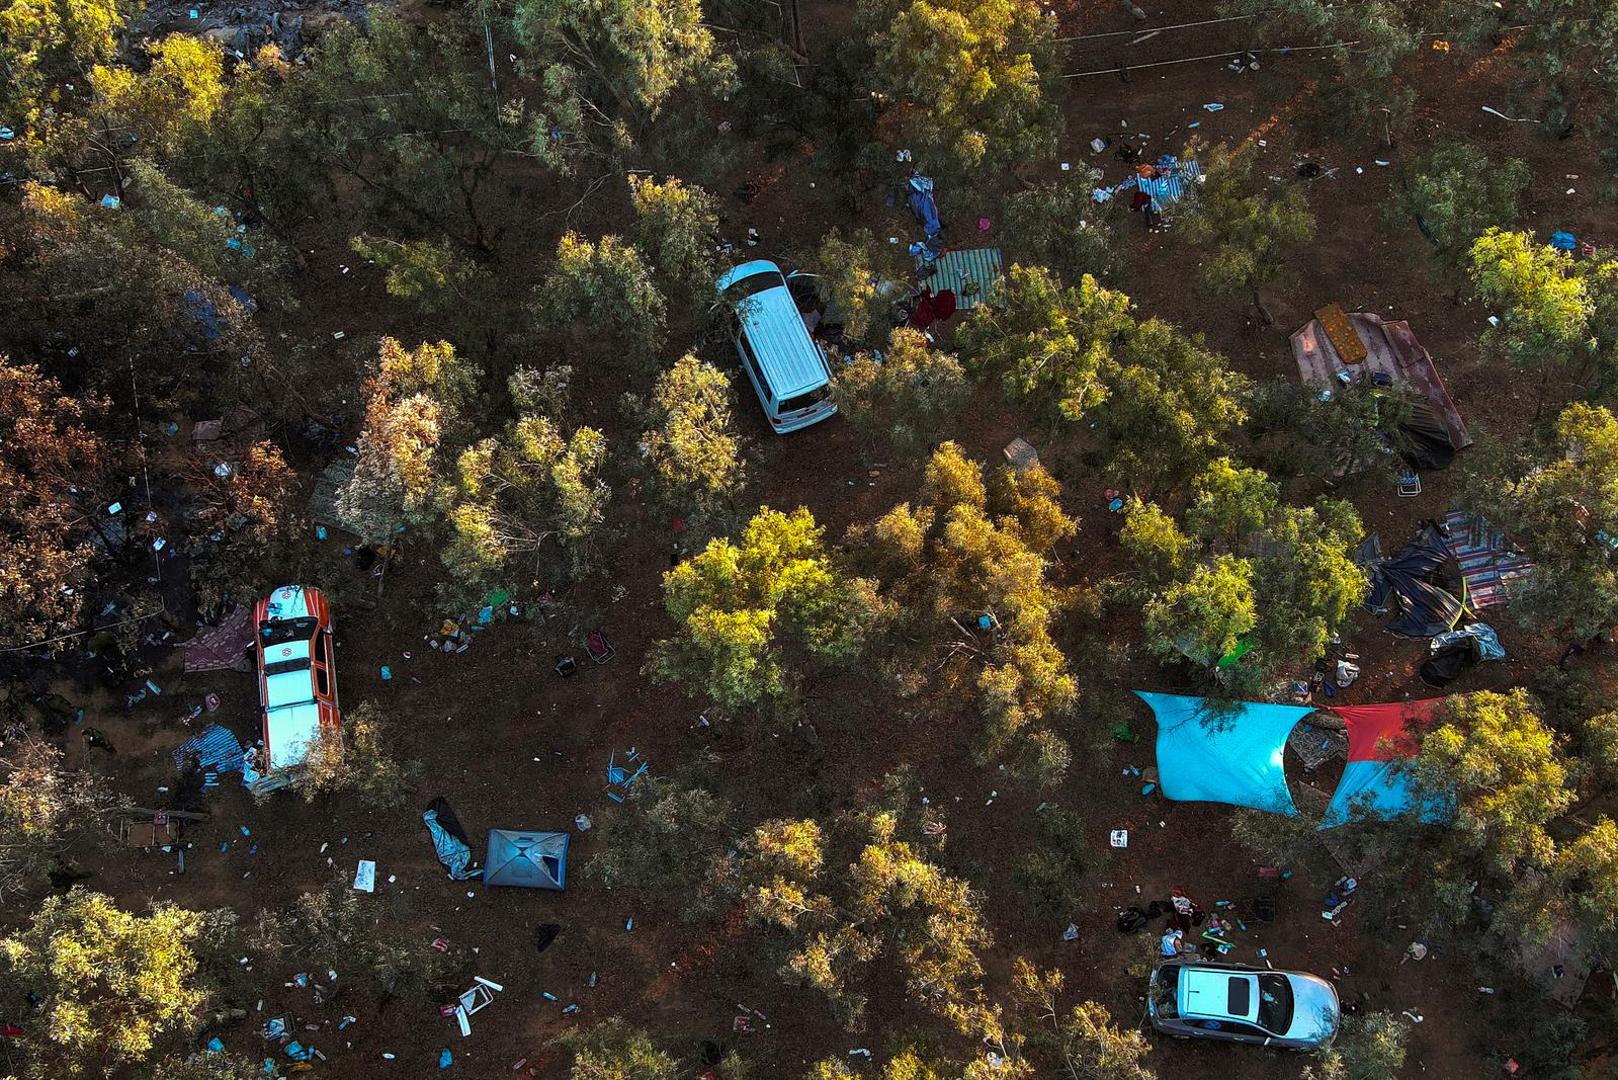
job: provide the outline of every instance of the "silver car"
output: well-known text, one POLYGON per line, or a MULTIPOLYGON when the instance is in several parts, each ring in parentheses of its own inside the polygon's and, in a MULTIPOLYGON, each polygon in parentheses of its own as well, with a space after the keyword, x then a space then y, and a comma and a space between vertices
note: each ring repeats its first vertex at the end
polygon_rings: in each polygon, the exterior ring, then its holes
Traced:
POLYGON ((1333 984, 1309 974, 1210 962, 1168 962, 1153 970, 1148 991, 1148 1011, 1154 1029, 1181 1038, 1223 1039, 1297 1051, 1313 1051, 1331 1042, 1340 1024, 1340 1002, 1333 984))

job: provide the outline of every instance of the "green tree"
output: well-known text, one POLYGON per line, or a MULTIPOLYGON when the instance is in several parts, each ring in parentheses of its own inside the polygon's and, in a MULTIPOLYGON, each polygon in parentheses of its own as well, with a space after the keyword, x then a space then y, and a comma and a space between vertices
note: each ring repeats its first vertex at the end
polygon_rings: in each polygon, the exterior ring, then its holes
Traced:
POLYGON ((557 1041, 572 1054, 572 1063, 568 1073, 570 1080, 674 1080, 679 1074, 678 1064, 672 1056, 656 1048, 649 1036, 617 1017, 611 1017, 590 1026, 578 1028, 563 1035, 557 1041))
POLYGON ((1132 498, 1125 503, 1123 523, 1119 531, 1119 542, 1127 554, 1156 582, 1176 578, 1186 568, 1195 554, 1195 544, 1184 533, 1172 516, 1162 510, 1157 504, 1132 498))
MULTIPOLYGON (((1386 1012, 1344 1016, 1339 1034, 1333 1044, 1322 1052, 1318 1060, 1318 1080, 1394 1080, 1400 1074, 1406 1059, 1406 1043, 1412 1025, 1400 1015, 1386 1012)), ((1316 1080, 1316 1073, 1308 1073, 1304 1080, 1316 1080)))
POLYGON ((1180 653, 1207 667, 1233 652, 1259 622, 1253 567, 1248 560, 1224 553, 1206 564, 1194 566, 1187 578, 1172 583, 1145 606, 1146 639, 1153 650, 1166 659, 1180 653))
POLYGON ((678 627, 674 636, 655 643, 645 669, 657 680, 687 682, 690 693, 703 692, 724 709, 791 704, 793 676, 782 654, 787 647, 823 660, 846 663, 858 654, 879 615, 867 583, 844 573, 828 556, 821 541, 822 531, 806 508, 786 514, 764 507, 746 525, 739 545, 727 539, 712 539, 703 551, 664 575, 665 608, 678 627))
POLYGON ((1147 484, 1183 480, 1204 468, 1227 442, 1231 431, 1246 421, 1247 378, 1226 368, 1224 358, 1207 347, 1201 336, 1188 334, 1156 318, 1138 324, 1126 335, 1121 353, 1102 362, 1101 376, 1106 388, 1106 407, 1094 412, 1095 423, 1106 440, 1106 470, 1114 477, 1147 484))
POLYGON ((1465 142, 1444 142, 1436 145, 1418 162, 1409 181, 1396 192, 1387 212, 1391 223, 1411 216, 1431 243, 1439 271, 1446 280, 1464 281, 1474 242, 1490 228, 1510 228, 1518 218, 1520 198, 1531 182, 1531 172, 1523 161, 1511 158, 1495 164, 1481 149, 1465 142))
POLYGON ((0 352, 0 644, 15 647, 67 629, 76 618, 89 581, 94 556, 89 525, 100 512, 96 502, 104 489, 102 478, 112 462, 106 445, 89 425, 97 402, 64 394, 60 385, 32 366, 14 365, 0 352))
POLYGON ((444 468, 444 458, 465 440, 476 378, 447 342, 425 343, 409 351, 393 338, 381 339, 378 358, 364 389, 367 402, 354 477, 340 494, 340 512, 370 544, 390 545, 407 523, 423 527, 434 519, 436 483, 444 468))
POLYGON ((531 151, 552 167, 569 174, 587 159, 614 162, 635 146, 636 140, 681 93, 718 96, 733 87, 736 65, 721 49, 704 19, 700 0, 657 0, 653 3, 625 4, 612 0, 517 0, 512 21, 528 67, 539 75, 541 94, 530 125, 531 151))
POLYGON ((1357 478, 1369 474, 1390 480, 1410 442, 1401 429, 1414 413, 1418 397, 1408 385, 1379 386, 1363 377, 1343 386, 1334 387, 1326 398, 1318 389, 1280 380, 1261 386, 1250 398, 1248 430, 1272 472, 1310 477, 1357 478))
MULTIPOLYGON (((133 130, 136 140, 92 137, 92 144, 110 151, 113 145, 140 145, 145 153, 172 154, 189 138, 208 127, 227 96, 223 51, 217 43, 178 32, 145 47, 148 64, 142 72, 120 65, 98 66, 90 72, 90 84, 98 100, 96 109, 101 126, 133 130)), ((116 153, 109 153, 109 159, 116 161, 116 153)))
POLYGON ((423 1003, 448 990, 450 979, 461 962, 454 954, 429 948, 380 919, 372 898, 351 888, 350 883, 337 876, 319 891, 300 895, 288 908, 262 911, 256 938, 273 950, 289 951, 299 962, 321 970, 333 968, 343 972, 363 972, 384 992, 423 1003))
POLYGON ((1069 761, 1069 750, 1054 728, 1074 712, 1079 686, 1051 635, 1052 622, 1072 597, 1047 579, 1050 548, 1077 533, 1077 523, 1062 513, 1059 484, 1038 466, 1019 472, 1000 470, 985 484, 981 466, 948 441, 929 458, 919 504, 901 504, 873 522, 850 531, 856 556, 880 578, 880 597, 895 610, 894 655, 886 666, 907 695, 932 691, 940 708, 952 708, 956 695, 973 695, 985 723, 973 753, 984 764, 1004 760, 1020 777, 1048 785, 1058 782, 1069 761))
POLYGON ((0 897, 29 893, 40 884, 72 844, 103 833, 107 814, 119 801, 93 774, 69 771, 63 764, 61 751, 39 738, 28 737, 8 741, 0 751, 0 837, 0 897))
POLYGON ((1551 389, 1551 383, 1559 378, 1577 388, 1585 386, 1599 358, 1590 322, 1596 313, 1595 301, 1584 277, 1577 273, 1569 256, 1535 240, 1531 234, 1490 228, 1471 247, 1471 276, 1476 297, 1497 312, 1498 322, 1485 331, 1479 343, 1487 356, 1501 360, 1537 379, 1536 419, 1551 389))
POLYGON ((1001 224, 1004 246, 1018 264, 1048 267, 1063 281, 1080 281, 1087 275, 1103 281, 1109 280, 1117 265, 1114 222, 1098 212, 1092 193, 1103 177, 1098 169, 1077 165, 1060 180, 1022 189, 1006 197, 1001 224))
MULTIPOLYGON (((483 439, 459 454, 453 483, 444 493, 452 537, 441 557, 457 580, 477 591, 502 585, 543 586, 541 563, 546 552, 557 546, 566 556, 566 565, 576 579, 592 565, 611 490, 601 475, 607 455, 606 439, 598 429, 581 426, 565 437, 556 420, 534 412, 524 412, 499 436, 483 439)), ((514 375, 513 399, 524 398, 529 376, 514 375)))
POLYGON ((867 439, 882 437, 898 451, 914 451, 934 441, 963 403, 968 391, 964 369, 954 355, 935 349, 920 331, 903 326, 892 331, 885 350, 879 355, 863 351, 833 375, 832 396, 840 411, 867 439))
POLYGON ((694 519, 699 528, 710 529, 724 520, 745 479, 743 444, 733 425, 734 397, 729 379, 719 368, 688 353, 658 376, 648 402, 631 396, 626 401, 630 413, 644 428, 639 441, 640 453, 649 472, 654 496, 665 509, 694 519))
POLYGON ((880 806, 862 808, 844 817, 830 837, 813 821, 771 821, 758 828, 742 856, 739 874, 745 884, 744 903, 750 921, 786 932, 792 944, 781 976, 823 992, 839 1021, 853 1030, 864 1024, 870 966, 885 953, 897 960, 909 997, 940 1014, 949 1016, 983 972, 976 952, 992 943, 978 909, 979 900, 967 882, 948 875, 928 857, 946 835, 936 819, 919 818, 913 811, 880 806), (827 873, 823 844, 828 838, 851 849, 852 861, 827 873))
POLYGON ((1336 4, 1326 0, 1286 0, 1268 5, 1261 0, 1228 0, 1223 9, 1229 13, 1250 16, 1259 44, 1289 46, 1301 40, 1324 43, 1353 42, 1354 46, 1317 53, 1316 70, 1326 76, 1320 98, 1328 121, 1340 126, 1345 123, 1379 136, 1391 146, 1394 132, 1408 120, 1415 94, 1403 79, 1410 69, 1419 40, 1423 39, 1424 17, 1438 14, 1439 4, 1366 0, 1350 4, 1336 4))
POLYGON ((892 283, 903 279, 905 269, 896 265, 887 245, 878 243, 869 230, 856 230, 845 239, 838 230, 834 229, 822 238, 815 255, 816 285, 820 299, 826 306, 825 318, 828 323, 841 326, 845 339, 858 343, 866 341, 873 329, 886 326, 892 321, 884 317, 896 295, 892 283))
POLYGON ((867 36, 875 52, 871 75, 879 102, 893 118, 891 138, 897 146, 913 149, 916 161, 931 171, 966 175, 1007 169, 1051 153, 1060 127, 1060 113, 1055 100, 1054 20, 1031 0, 861 0, 856 27, 867 36))
POLYGON ((202 927, 201 915, 169 904, 155 905, 148 916, 135 915, 119 909, 109 897, 76 886, 69 894, 47 897, 22 929, 0 939, 0 958, 5 966, 10 995, 35 994, 40 1000, 37 1007, 13 1009, 31 1059, 32 1075, 42 1077, 104 1076, 152 1057, 166 1038, 196 1021, 208 995, 197 980, 197 959, 193 949, 202 927))
MULTIPOLYGON (((1470 909, 1473 883, 1482 878, 1500 885, 1508 895, 1515 884, 1532 885, 1524 876, 1553 870, 1557 846, 1546 827, 1572 805, 1574 799, 1557 737, 1538 715, 1537 704, 1524 690, 1506 693, 1478 692, 1449 698, 1434 725, 1423 733, 1420 751, 1409 770, 1419 806, 1453 806, 1454 821, 1435 836, 1431 829, 1409 828, 1405 843, 1424 852, 1421 879, 1432 913, 1454 925, 1470 909)), ((1527 940, 1545 907, 1529 895, 1530 887, 1508 905, 1516 915, 1515 940, 1527 940)))
POLYGON ((1274 323, 1261 299, 1261 290, 1287 274, 1289 256, 1312 240, 1316 225, 1302 188, 1291 185, 1275 195, 1261 188, 1254 151, 1219 148, 1208 154, 1204 166, 1205 181, 1200 187, 1188 213, 1181 220, 1186 241, 1210 249, 1202 265, 1202 278, 1216 293, 1248 296, 1267 324, 1274 323))
POLYGON ((364 804, 376 808, 396 806, 403 800, 413 778, 420 768, 419 762, 400 763, 391 753, 381 708, 370 700, 344 712, 341 728, 322 728, 315 744, 311 748, 296 787, 310 803, 324 795, 351 794, 364 804))
POLYGON ((1227 457, 1211 462, 1206 470, 1193 481, 1191 499, 1185 514, 1187 530, 1207 540, 1234 546, 1249 540, 1263 528, 1280 506, 1278 487, 1260 470, 1239 466, 1227 457))
POLYGON ((456 328, 455 338, 464 346, 478 346, 486 353, 494 351, 498 290, 494 273, 461 254, 449 242, 428 240, 402 241, 362 234, 349 241, 352 251, 384 270, 385 289, 390 297, 405 301, 423 313, 451 320, 456 328))
MULTIPOLYGON (((42 147, 54 141, 59 129, 72 122, 91 103, 91 71, 117 58, 122 31, 141 6, 127 0, 98 0, 70 3, 65 0, 8 0, 0 6, 0 111, 16 134, 0 150, 0 163, 9 168, 29 161, 37 168, 42 147)), ((47 171, 41 178, 57 179, 47 171)))
POLYGON ((1129 297, 1103 287, 1091 276, 1082 277, 1077 288, 1066 287, 1047 269, 1017 265, 1011 268, 1004 306, 984 304, 974 309, 957 334, 962 352, 975 367, 1000 379, 1007 399, 1024 404, 1055 420, 1082 420, 1107 399, 1107 388, 1101 374, 1117 343, 1132 325, 1129 297))
POLYGON ((630 197, 636 217, 635 244, 655 267, 667 295, 683 297, 698 309, 711 306, 715 295, 715 256, 718 227, 718 202, 699 186, 687 184, 672 176, 661 184, 651 177, 629 176, 630 197))
POLYGON ((290 141, 311 173, 347 180, 360 194, 363 220, 389 231, 409 232, 426 223, 453 230, 459 240, 482 251, 493 251, 501 232, 488 221, 486 190, 500 162, 523 143, 516 106, 491 102, 486 71, 465 63, 443 61, 464 55, 466 23, 454 21, 418 26, 391 13, 379 12, 362 28, 340 21, 305 54, 303 71, 286 81, 274 118, 292 128, 290 141))
POLYGON ((683 911, 689 918, 709 911, 721 897, 719 864, 731 839, 732 805, 704 788, 678 781, 653 777, 637 783, 626 805, 612 808, 601 824, 603 844, 585 868, 607 888, 653 888, 680 896, 683 911))
POLYGON ((1567 407, 1556 421, 1554 443, 1487 451, 1472 464, 1464 477, 1464 500, 1509 534, 1535 561, 1536 567, 1514 608, 1525 618, 1569 631, 1578 639, 1586 638, 1618 619, 1618 570, 1608 555, 1618 534, 1618 498, 1609 481, 1618 465, 1618 419, 1604 407, 1576 403, 1567 407))
POLYGON ((637 247, 611 235, 594 244, 569 231, 559 240, 557 265, 535 292, 534 309, 541 328, 566 336, 578 349, 590 349, 607 361, 625 356, 632 365, 646 366, 653 362, 665 339, 667 317, 665 301, 637 247))

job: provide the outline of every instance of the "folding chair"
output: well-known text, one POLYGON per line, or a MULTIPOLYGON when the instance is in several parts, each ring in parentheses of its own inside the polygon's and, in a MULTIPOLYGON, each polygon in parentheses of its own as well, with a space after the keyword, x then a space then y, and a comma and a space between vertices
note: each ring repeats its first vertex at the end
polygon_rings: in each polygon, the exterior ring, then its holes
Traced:
POLYGON ((1413 469, 1407 466, 1400 471, 1397 482, 1398 486, 1397 493, 1400 497, 1414 497, 1420 495, 1422 491, 1421 481, 1418 473, 1413 469))
POLYGON ((598 628, 587 635, 586 644, 587 651, 593 661, 599 664, 606 663, 615 656, 615 650, 605 637, 603 631, 598 628))

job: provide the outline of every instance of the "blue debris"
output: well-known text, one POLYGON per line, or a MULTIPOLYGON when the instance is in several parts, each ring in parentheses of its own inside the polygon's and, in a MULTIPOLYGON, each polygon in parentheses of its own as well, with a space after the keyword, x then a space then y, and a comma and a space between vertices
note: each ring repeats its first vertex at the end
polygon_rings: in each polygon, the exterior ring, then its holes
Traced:
POLYGON ((447 1047, 441 1050, 437 1067, 441 1070, 449 1068, 453 1063, 453 1056, 451 1050, 447 1047))
POLYGON ((1553 233, 1550 239, 1550 246, 1559 251, 1571 252, 1577 249, 1577 238, 1569 232, 1560 230, 1553 233))

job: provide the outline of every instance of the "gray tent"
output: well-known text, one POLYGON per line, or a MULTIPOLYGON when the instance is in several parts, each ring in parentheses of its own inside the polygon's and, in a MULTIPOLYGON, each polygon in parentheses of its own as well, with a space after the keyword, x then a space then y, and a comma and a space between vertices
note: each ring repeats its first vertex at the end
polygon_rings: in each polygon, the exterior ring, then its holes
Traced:
POLYGON ((535 832, 514 830, 492 829, 489 834, 483 879, 486 885, 563 890, 565 881, 566 857, 570 835, 564 832, 535 832))

